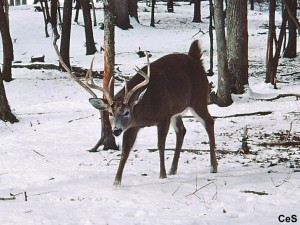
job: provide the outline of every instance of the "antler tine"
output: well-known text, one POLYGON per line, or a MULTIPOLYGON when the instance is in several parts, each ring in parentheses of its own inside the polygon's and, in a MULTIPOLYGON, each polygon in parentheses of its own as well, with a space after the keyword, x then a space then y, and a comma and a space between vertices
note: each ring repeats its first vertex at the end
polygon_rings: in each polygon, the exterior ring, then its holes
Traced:
POLYGON ((76 82, 88 92, 95 98, 97 98, 97 95, 83 82, 73 73, 72 72, 68 66, 67 66, 63 60, 58 48, 57 43, 56 45, 57 37, 53 43, 54 48, 58 57, 59 61, 60 62, 62 66, 76 82))
MULTIPOLYGON (((93 89, 100 90, 104 95, 109 104, 112 105, 113 103, 113 99, 110 94, 109 90, 107 90, 107 89, 95 84, 93 78, 92 73, 92 69, 93 63, 94 57, 91 63, 90 69, 87 71, 85 79, 85 83, 88 87, 93 89)), ((109 86, 110 87, 113 77, 110 79, 109 86)))
POLYGON ((145 52, 147 59, 147 74, 137 67, 136 68, 137 73, 144 77, 145 79, 144 81, 138 84, 134 87, 128 92, 127 91, 127 85, 126 83, 125 90, 124 104, 128 104, 129 101, 132 95, 139 89, 144 86, 148 84, 150 79, 150 63, 149 56, 147 51, 145 51, 145 52))

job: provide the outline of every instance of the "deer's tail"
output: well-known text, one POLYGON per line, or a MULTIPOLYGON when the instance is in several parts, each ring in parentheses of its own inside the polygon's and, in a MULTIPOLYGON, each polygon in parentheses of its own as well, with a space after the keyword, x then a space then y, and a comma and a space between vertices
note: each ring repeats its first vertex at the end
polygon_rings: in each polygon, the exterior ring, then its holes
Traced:
POLYGON ((202 56, 202 54, 201 49, 199 44, 199 40, 194 40, 191 45, 189 50, 188 55, 198 60, 200 60, 202 56))

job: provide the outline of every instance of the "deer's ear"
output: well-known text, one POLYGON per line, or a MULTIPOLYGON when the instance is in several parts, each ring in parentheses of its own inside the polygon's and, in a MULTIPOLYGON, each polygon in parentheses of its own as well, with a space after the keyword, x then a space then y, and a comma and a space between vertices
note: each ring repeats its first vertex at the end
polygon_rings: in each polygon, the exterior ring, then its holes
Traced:
POLYGON ((107 110, 108 108, 108 104, 103 99, 99 98, 90 98, 89 101, 93 107, 94 106, 97 110, 98 109, 102 111, 107 110))
POLYGON ((147 90, 147 88, 144 90, 140 93, 139 93, 137 98, 134 103, 134 105, 138 104, 143 98, 143 97, 147 90))

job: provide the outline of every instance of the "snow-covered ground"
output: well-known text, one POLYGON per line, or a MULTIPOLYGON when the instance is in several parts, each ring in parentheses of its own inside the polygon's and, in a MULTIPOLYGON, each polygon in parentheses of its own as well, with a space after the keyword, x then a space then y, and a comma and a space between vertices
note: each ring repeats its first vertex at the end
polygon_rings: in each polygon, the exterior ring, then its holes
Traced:
MULTIPOLYGON (((265 4, 249 12, 249 61, 250 85, 246 94, 233 96, 234 102, 230 107, 222 108, 215 105, 209 105, 210 113, 215 117, 215 131, 219 164, 219 174, 209 174, 208 138, 203 127, 193 118, 187 116, 184 120, 187 132, 179 164, 178 174, 164 179, 159 179, 159 157, 157 151, 148 151, 156 148, 156 128, 146 128, 141 131, 125 168, 121 187, 113 187, 113 182, 120 156, 120 151, 100 151, 94 154, 86 151, 94 145, 100 136, 99 113, 88 102, 89 95, 64 73, 54 70, 31 70, 24 68, 13 68, 14 81, 5 84, 10 106, 21 122, 12 125, 0 121, 0 224, 10 225, 52 225, 63 224, 78 225, 107 224, 111 225, 128 224, 177 224, 181 225, 224 224, 283 224, 279 221, 291 217, 292 224, 300 224, 300 146, 279 146, 267 147, 258 145, 264 142, 278 141, 287 137, 287 130, 292 129, 288 140, 300 140, 300 102, 294 97, 281 98, 273 101, 262 101, 256 99, 272 97, 284 93, 300 93, 299 59, 281 59, 279 70, 279 89, 275 90, 271 86, 264 83, 268 12, 265 4), (248 129, 250 151, 247 155, 239 153, 243 132, 246 125, 248 129), (267 115, 231 116, 235 114, 255 113, 257 112, 271 112, 267 115), (287 74, 299 72, 293 75, 287 74)), ((135 65, 143 66, 146 58, 139 58, 135 52, 140 49, 147 49, 153 55, 151 61, 171 52, 186 52, 193 39, 201 39, 205 68, 209 66, 208 10, 207 2, 202 3, 203 24, 192 23, 193 7, 185 3, 176 3, 175 13, 166 13, 166 4, 159 2, 156 11, 156 28, 150 27, 150 10, 144 3, 139 3, 140 24, 132 21, 134 29, 126 31, 116 28, 116 63, 124 76, 133 75, 135 65)), ((57 59, 52 46, 53 37, 45 38, 42 14, 34 11, 33 6, 20 6, 10 8, 11 34, 14 46, 15 64, 28 64, 32 55, 45 55, 46 63, 57 64, 57 59)), ((84 30, 81 19, 79 24, 73 24, 72 31, 71 64, 87 68, 93 56, 85 56, 84 30)), ((100 71, 103 67, 103 54, 98 51, 95 55, 94 69, 100 71)), ((95 26, 94 35, 99 50, 103 43, 103 31, 95 26)), ((175 144, 175 134, 171 128, 166 147, 171 150, 175 144)), ((166 150, 166 165, 170 167, 173 151, 166 150)), ((103 10, 97 10, 97 21, 103 22, 103 10)), ((217 74, 211 80, 216 84, 217 74)), ((280 18, 277 14, 277 21, 280 26, 280 18)), ((121 87, 121 83, 117 83, 117 89, 121 87)))

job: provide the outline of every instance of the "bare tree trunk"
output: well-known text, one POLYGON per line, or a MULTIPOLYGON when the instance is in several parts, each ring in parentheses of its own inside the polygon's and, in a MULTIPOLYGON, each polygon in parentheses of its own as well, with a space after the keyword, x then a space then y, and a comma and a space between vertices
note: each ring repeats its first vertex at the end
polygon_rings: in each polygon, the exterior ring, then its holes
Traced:
POLYGON ((138 15, 138 1, 136 0, 128 0, 128 4, 129 16, 130 16, 136 19, 137 22, 139 22, 138 15))
POLYGON ((90 0, 92 6, 93 16, 93 21, 94 21, 93 25, 96 26, 97 26, 97 24, 96 13, 94 4, 93 0, 90 0))
MULTIPOLYGON (((103 87, 108 89, 110 79, 114 76, 115 52, 115 45, 114 40, 115 42, 114 19, 114 0, 103 0, 104 8, 104 50, 105 48, 104 55, 104 74, 103 87)), ((111 126, 109 120, 109 116, 107 111, 101 111, 102 126, 101 137, 104 147, 103 149, 118 149, 117 144, 116 146, 114 135, 113 137, 111 126)), ((114 90, 110 90, 112 97, 114 90)))
POLYGON ((2 39, 3 51, 3 68, 2 79, 7 82, 13 81, 12 80, 12 74, 11 70, 13 58, 14 58, 13 51, 13 46, 10 34, 7 18, 2 5, 0 7, 0 31, 2 39))
POLYGON ((275 19, 276 1, 274 0, 270 0, 269 11, 269 27, 268 40, 267 47, 266 64, 267 66, 265 83, 273 83, 274 85, 274 80, 273 76, 274 72, 274 65, 273 52, 275 33, 275 19))
MULTIPOLYGON (((11 55, 9 52, 9 56, 6 55, 7 47, 6 45, 11 45, 11 49, 12 51, 12 46, 8 25, 4 11, 4 10, 1 4, 0 9, 0 30, 2 38, 3 50, 3 55, 4 62, 3 69, 6 69, 6 73, 10 73, 6 75, 6 79, 11 80, 11 62, 13 54, 11 55), (7 63, 7 57, 9 61, 7 63)), ((3 75, 0 69, 0 120, 7 121, 11 123, 18 122, 17 118, 12 114, 10 109, 6 95, 6 94, 3 83, 3 75)))
POLYGON ((47 39, 49 37, 48 28, 48 22, 50 21, 48 21, 46 9, 43 4, 43 0, 40 0, 40 4, 42 9, 44 20, 45 28, 44 26, 45 30, 45 35, 47 39))
POLYGON ((74 22, 78 23, 79 11, 81 9, 80 0, 75 0, 75 6, 76 12, 75 13, 74 22))
POLYGON ((229 70, 232 80, 232 92, 236 94, 240 94, 244 93, 244 85, 248 85, 248 39, 247 16, 247 1, 236 0, 232 0, 228 2, 226 13, 227 23, 227 44, 228 66, 229 70))
POLYGON ((80 1, 82 8, 84 20, 85 27, 86 45, 86 55, 93 55, 97 50, 95 46, 94 38, 93 34, 92 23, 91 17, 90 6, 89 0, 80 0, 80 1))
POLYGON ((232 102, 230 90, 231 90, 231 83, 230 74, 228 68, 227 49, 225 35, 225 26, 223 12, 223 0, 216 0, 215 3, 214 13, 215 15, 215 22, 216 36, 217 44, 218 66, 218 81, 217 100, 217 104, 220 106, 229 106, 232 102))
POLYGON ((250 9, 253 10, 254 10, 254 0, 250 0, 250 5, 251 5, 250 9))
MULTIPOLYGON (((66 65, 70 68, 70 55, 69 57, 70 49, 70 41, 71 29, 72 9, 72 0, 66 0, 64 1, 63 18, 62 33, 60 50, 62 58, 66 65)), ((60 68, 63 69, 61 65, 60 64, 60 68)))
POLYGON ((194 13, 193 22, 198 22, 196 23, 202 22, 201 17, 201 0, 195 0, 194 3, 194 13))
POLYGON ((288 22, 289 34, 288 43, 284 53, 283 57, 290 58, 295 58, 296 56, 297 38, 296 26, 292 18, 292 17, 296 17, 297 7, 297 0, 288 0, 290 1, 286 1, 287 5, 287 6, 290 10, 292 15, 288 17, 288 22))
POLYGON ((214 74, 213 69, 213 23, 214 9, 213 5, 212 0, 208 1, 210 2, 210 17, 209 22, 210 20, 209 27, 210 44, 210 68, 208 72, 208 75, 211 76, 214 74))
POLYGON ((174 1, 172 0, 168 0, 167 5, 167 10, 169 13, 173 13, 174 11, 174 1))
POLYGON ((152 1, 151 10, 151 19, 150 26, 155 27, 155 25, 154 12, 155 8, 156 0, 150 0, 152 1))
POLYGON ((128 0, 115 0, 115 22, 116 26, 117 26, 122 29, 126 30, 133 27, 130 24, 129 17, 128 0))
MULTIPOLYGON (((6 95, 6 93, 4 87, 2 78, 2 74, 0 70, 0 120, 5 121, 3 122, 8 122, 13 123, 18 122, 18 120, 12 113, 10 109, 6 95)), ((0 15, 0 20, 2 19, 0 15)))

